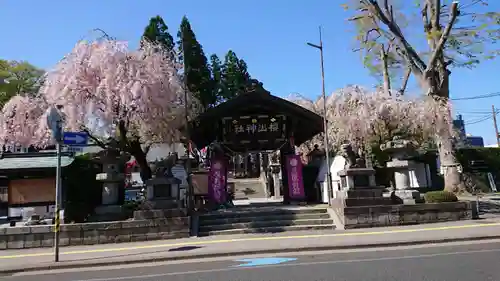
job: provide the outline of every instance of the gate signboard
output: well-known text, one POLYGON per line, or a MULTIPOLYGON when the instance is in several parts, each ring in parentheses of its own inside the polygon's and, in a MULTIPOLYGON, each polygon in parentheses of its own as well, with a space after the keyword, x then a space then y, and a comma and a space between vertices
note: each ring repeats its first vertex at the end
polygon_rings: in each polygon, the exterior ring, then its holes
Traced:
POLYGON ((286 116, 282 115, 276 115, 272 116, 268 115, 250 115, 248 116, 228 117, 222 118, 223 128, 223 143, 230 144, 246 144, 264 142, 281 142, 286 141, 286 116))

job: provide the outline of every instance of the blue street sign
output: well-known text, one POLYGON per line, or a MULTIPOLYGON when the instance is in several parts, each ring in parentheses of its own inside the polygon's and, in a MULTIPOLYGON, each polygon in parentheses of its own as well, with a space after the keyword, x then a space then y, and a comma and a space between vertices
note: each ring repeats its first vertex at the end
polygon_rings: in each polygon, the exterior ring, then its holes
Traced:
POLYGON ((64 132, 63 135, 63 142, 65 145, 76 146, 86 146, 88 141, 88 134, 84 132, 64 132))
POLYGON ((297 260, 296 258, 255 258, 251 259, 247 259, 235 260, 239 262, 244 262, 243 264, 235 265, 238 267, 250 267, 266 265, 272 265, 279 264, 287 262, 289 262, 297 260))

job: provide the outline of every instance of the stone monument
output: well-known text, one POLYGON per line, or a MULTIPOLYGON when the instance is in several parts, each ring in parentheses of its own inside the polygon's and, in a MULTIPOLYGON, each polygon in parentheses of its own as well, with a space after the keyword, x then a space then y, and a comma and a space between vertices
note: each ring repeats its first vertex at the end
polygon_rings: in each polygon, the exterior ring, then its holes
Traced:
POLYGON ((134 211, 134 219, 153 219, 177 216, 185 212, 185 211, 178 197, 179 193, 179 188, 182 181, 173 176, 171 169, 174 165, 177 158, 176 155, 173 155, 162 161, 158 161, 151 167, 154 172, 153 178, 146 181, 146 195, 145 201, 141 203, 138 210, 134 211))
POLYGON ((394 173, 394 189, 391 194, 391 196, 396 196, 401 199, 402 199, 404 204, 414 204, 420 200, 420 192, 412 188, 410 182, 410 167, 416 164, 410 159, 417 154, 416 153, 417 144, 412 141, 401 139, 396 136, 393 140, 381 145, 380 149, 387 152, 391 157, 391 161, 387 163, 387 168, 391 168, 394 173))
POLYGON ((338 172, 340 179, 340 189, 334 199, 335 200, 340 200, 343 206, 357 206, 380 205, 388 205, 392 204, 391 198, 383 198, 383 192, 386 187, 377 186, 375 180, 375 170, 371 166, 371 162, 364 159, 363 160, 362 153, 355 153, 350 144, 344 144, 341 148, 341 154, 346 160, 344 169, 338 172))

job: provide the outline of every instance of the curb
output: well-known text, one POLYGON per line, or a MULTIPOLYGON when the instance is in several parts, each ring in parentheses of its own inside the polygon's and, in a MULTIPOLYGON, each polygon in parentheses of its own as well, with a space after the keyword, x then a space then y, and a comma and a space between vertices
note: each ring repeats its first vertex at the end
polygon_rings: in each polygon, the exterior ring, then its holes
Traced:
POLYGON ((251 250, 235 252, 221 253, 212 253, 188 255, 175 257, 162 257, 146 258, 131 260, 126 260, 95 262, 87 262, 83 263, 75 262, 46 264, 36 266, 8 269, 4 270, 0 269, 0 276, 12 275, 17 273, 28 272, 64 269, 72 269, 98 267, 121 265, 128 265, 146 263, 173 261, 191 260, 196 259, 224 257, 229 257, 247 255, 282 253, 305 252, 337 250, 354 249, 377 248, 405 246, 412 246, 430 244, 444 244, 454 242, 476 241, 500 239, 500 235, 495 235, 472 237, 452 238, 434 239, 430 239, 418 241, 407 241, 383 243, 377 243, 354 245, 317 246, 309 247, 273 249, 261 250, 251 250))

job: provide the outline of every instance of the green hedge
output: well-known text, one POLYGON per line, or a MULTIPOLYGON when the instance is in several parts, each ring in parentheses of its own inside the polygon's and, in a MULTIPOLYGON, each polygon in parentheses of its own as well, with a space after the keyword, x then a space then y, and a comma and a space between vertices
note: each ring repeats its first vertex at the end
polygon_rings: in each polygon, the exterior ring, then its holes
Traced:
POLYGON ((65 191, 65 200, 64 204, 65 211, 64 216, 66 222, 85 222, 94 211, 95 207, 101 203, 102 183, 96 180, 96 174, 101 172, 101 166, 98 162, 93 161, 86 155, 76 156, 72 164, 64 169, 62 174, 65 191))
POLYGON ((463 167, 465 183, 468 191, 472 193, 481 192, 491 192, 490 184, 486 173, 492 173, 496 186, 500 187, 500 148, 464 148, 457 151, 457 159, 463 167))
POLYGON ((457 202, 458 200, 457 196, 454 194, 450 192, 446 191, 431 191, 424 194, 424 198, 426 203, 432 203, 453 202, 457 202))
POLYGON ((465 148, 457 150, 457 160, 460 162, 464 169, 464 172, 475 172, 479 170, 487 171, 488 172, 497 173, 500 168, 500 148, 465 148), (488 168, 482 170, 481 167, 475 167, 472 165, 472 161, 484 161, 484 165, 488 168))

